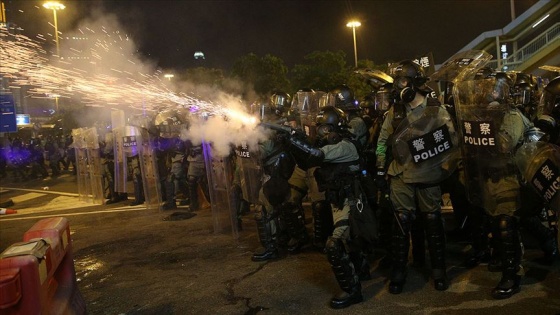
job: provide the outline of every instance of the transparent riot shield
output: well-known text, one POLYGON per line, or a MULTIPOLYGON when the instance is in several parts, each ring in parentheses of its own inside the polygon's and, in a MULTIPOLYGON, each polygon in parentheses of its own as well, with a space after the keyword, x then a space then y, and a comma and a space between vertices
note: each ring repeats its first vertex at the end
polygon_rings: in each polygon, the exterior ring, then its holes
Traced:
POLYGON ((94 204, 104 204, 103 177, 102 168, 97 129, 92 127, 85 130, 84 134, 84 138, 86 143, 87 149, 87 156, 89 176, 91 183, 91 194, 94 204))
POLYGON ((125 128, 125 121, 124 112, 121 110, 114 110, 111 112, 112 130, 113 134, 114 162, 114 174, 115 192, 122 193, 126 193, 127 191, 128 168, 126 155, 124 149, 125 144, 123 143, 126 131, 125 128))
POLYGON ((88 168, 88 161, 87 148, 84 133, 85 128, 78 128, 72 130, 73 141, 72 145, 75 151, 76 158, 77 178, 79 200, 88 202, 90 200, 91 192, 91 182, 89 177, 90 175, 88 168))
POLYGON ((143 178, 143 183, 145 202, 148 209, 156 209, 161 210, 161 195, 157 165, 155 144, 153 139, 149 136, 147 129, 141 129, 141 146, 139 151, 140 165, 143 178))
POLYGON ((246 144, 243 144, 236 148, 236 162, 239 172, 240 184, 243 196, 243 199, 253 204, 260 204, 259 199, 259 192, 262 186, 262 179, 263 171, 261 163, 260 156, 257 152, 250 150, 246 144))
POLYGON ((560 195, 558 192, 560 189, 560 147, 552 143, 540 142, 534 142, 526 143, 517 150, 515 157, 516 163, 523 177, 527 182, 552 210, 560 212, 560 195))
POLYGON ((239 236, 237 225, 237 215, 235 207, 232 206, 231 201, 233 174, 233 165, 230 156, 221 157, 213 155, 211 143, 203 142, 202 144, 209 189, 213 221, 214 233, 224 233, 231 232, 236 240, 239 236))
POLYGON ((148 209, 160 209, 160 189, 158 179, 157 169, 154 145, 151 141, 147 129, 139 127, 127 125, 119 129, 117 133, 121 136, 120 143, 117 139, 117 144, 121 146, 121 150, 126 159, 138 156, 140 171, 142 175, 142 187, 144 194, 145 203, 148 209))
POLYGON ((73 141, 72 145, 76 153, 77 169, 78 192, 80 200, 97 204, 104 204, 102 179, 101 162, 96 128, 79 128, 72 131, 73 141))
POLYGON ((403 120, 397 129, 393 138, 392 151, 396 162, 403 166, 406 174, 405 178, 412 178, 414 183, 432 184, 440 182, 453 173, 457 167, 460 156, 460 150, 458 144, 458 137, 451 117, 448 112, 437 106, 427 106, 420 117, 414 117, 410 116, 403 120))
POLYGON ((454 55, 442 64, 440 68, 430 76, 430 81, 436 81, 453 82, 466 80, 468 76, 476 72, 476 70, 484 66, 493 56, 484 51, 478 50, 470 50, 468 51, 460 52, 454 55))
POLYGON ((300 121, 302 129, 309 138, 312 143, 316 140, 316 117, 319 111, 320 101, 328 93, 321 91, 298 91, 295 96, 293 102, 292 107, 300 116, 300 121))
POLYGON ((519 188, 518 171, 514 161, 514 151, 519 139, 512 139, 510 130, 514 127, 512 118, 516 115, 509 115, 511 109, 509 105, 495 100, 497 91, 495 79, 486 79, 456 82, 454 93, 462 150, 463 163, 465 171, 465 183, 469 200, 476 205, 492 211, 507 199, 510 210, 519 208, 518 192, 519 188))

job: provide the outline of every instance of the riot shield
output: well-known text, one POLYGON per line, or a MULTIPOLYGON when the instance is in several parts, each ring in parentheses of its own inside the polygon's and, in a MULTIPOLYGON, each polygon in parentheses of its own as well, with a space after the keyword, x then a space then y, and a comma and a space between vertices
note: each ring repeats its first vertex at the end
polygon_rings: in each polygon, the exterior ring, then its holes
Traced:
POLYGON ((112 128, 113 136, 114 158, 114 174, 115 192, 120 193, 126 193, 127 191, 128 168, 127 161, 127 156, 124 150, 125 149, 125 145, 123 141, 126 141, 125 119, 123 110, 113 110, 111 113, 112 128))
POLYGON ((396 163, 402 165, 407 178, 413 178, 413 183, 432 184, 439 183, 456 170, 460 156, 460 150, 458 144, 458 137, 451 116, 439 106, 427 106, 421 116, 413 121, 411 116, 404 119, 400 124, 396 131, 393 139, 392 150, 396 163))
POLYGON ((465 179, 468 199, 474 204, 493 212, 504 200, 508 200, 507 208, 517 209, 519 205, 518 195, 519 183, 517 177, 518 171, 514 164, 514 151, 517 144, 517 139, 512 139, 510 131, 513 126, 511 119, 504 119, 511 108, 507 103, 495 101, 496 87, 495 77, 491 79, 462 81, 456 83, 454 93, 456 105, 465 174, 465 179))
POLYGON ((248 149, 248 145, 246 143, 237 147, 235 151, 236 153, 236 163, 239 173, 240 184, 243 196, 243 199, 253 204, 260 204, 259 199, 259 192, 262 186, 262 181, 263 171, 259 153, 248 149))
POLYGON ((156 209, 161 210, 161 193, 160 188, 155 145, 154 140, 149 134, 147 129, 141 129, 142 140, 139 155, 140 153, 140 165, 143 178, 143 183, 145 202, 148 209, 156 209))
POLYGON ((96 128, 79 128, 72 130, 73 141, 72 145, 76 153, 76 162, 79 199, 87 202, 91 201, 96 204, 103 204, 104 200, 103 191, 102 179, 101 162, 96 128))
POLYGON ((77 176, 78 188, 79 199, 82 201, 89 201, 91 193, 91 182, 89 176, 88 164, 87 151, 86 143, 84 133, 85 128, 78 128, 72 130, 73 141, 72 145, 75 151, 76 159, 77 176))
POLYGON ((316 117, 319 111, 319 101, 328 93, 321 91, 298 91, 295 96, 292 105, 292 109, 298 113, 299 113, 300 119, 301 127, 312 143, 316 140, 316 117))
POLYGON ((430 76, 430 81, 436 81, 453 82, 466 80, 468 76, 476 72, 476 70, 485 65, 493 56, 484 51, 476 50, 471 50, 469 51, 459 52, 444 62, 440 68, 430 76))
POLYGON ((212 144, 203 141, 202 145, 206 171, 207 175, 210 198, 213 220, 214 233, 224 233, 231 232, 236 240, 239 236, 237 222, 237 210, 232 206, 231 201, 233 174, 233 164, 230 156, 214 156, 212 150, 212 144))
POLYGON ((560 147, 548 142, 534 142, 526 143, 517 150, 515 157, 515 162, 523 177, 527 182, 552 210, 560 212, 560 198, 558 192, 560 188, 560 147))
POLYGON ((144 192, 145 203, 148 209, 160 209, 160 189, 158 181, 156 160, 154 147, 150 139, 147 129, 140 127, 127 125, 120 129, 122 132, 122 137, 121 141, 123 154, 128 158, 138 156, 142 178, 142 184, 144 192))
POLYGON ((104 199, 103 181, 103 177, 101 159, 99 147, 99 141, 97 132, 97 128, 92 127, 85 130, 84 137, 87 149, 87 156, 89 177, 91 182, 91 193, 94 204, 104 204, 105 198, 104 199))

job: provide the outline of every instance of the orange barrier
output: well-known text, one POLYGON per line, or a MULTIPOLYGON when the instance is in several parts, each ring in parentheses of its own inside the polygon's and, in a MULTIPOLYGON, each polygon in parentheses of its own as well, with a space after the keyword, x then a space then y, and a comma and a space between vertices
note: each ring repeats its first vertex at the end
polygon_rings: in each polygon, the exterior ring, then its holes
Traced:
POLYGON ((17 211, 12 209, 6 208, 0 208, 0 215, 9 214, 13 214, 17 213, 17 211))
POLYGON ((86 314, 85 302, 77 286, 72 250, 69 225, 66 218, 58 217, 45 219, 38 222, 24 234, 23 242, 13 244, 0 254, 0 314, 86 314))

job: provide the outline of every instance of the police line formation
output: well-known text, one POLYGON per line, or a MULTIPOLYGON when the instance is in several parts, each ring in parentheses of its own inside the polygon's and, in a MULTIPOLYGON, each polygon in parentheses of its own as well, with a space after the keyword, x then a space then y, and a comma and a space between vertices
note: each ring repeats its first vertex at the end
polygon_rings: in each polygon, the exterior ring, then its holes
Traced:
MULTIPOLYGON (((543 263, 551 264, 559 257, 557 241, 557 215, 559 207, 560 142, 560 77, 545 81, 528 73, 496 71, 486 66, 492 56, 483 51, 467 51, 453 56, 428 78, 418 64, 408 59, 392 64, 386 72, 362 69, 355 72, 372 87, 372 92, 359 102, 348 85, 340 85, 327 92, 303 88, 292 95, 277 91, 267 101, 250 105, 246 111, 259 117, 259 127, 268 130, 267 137, 257 142, 232 145, 233 172, 230 187, 231 202, 241 230, 240 217, 254 207, 261 249, 251 256, 257 262, 280 258, 286 252, 293 254, 310 245, 325 253, 341 290, 330 299, 331 308, 343 308, 362 302, 361 281, 371 279, 368 256, 375 249, 385 253, 379 266, 391 266, 389 293, 398 294, 405 290, 409 253, 412 249, 413 264, 424 264, 426 243, 435 290, 444 291, 450 286, 446 271, 446 240, 442 211, 442 194, 449 193, 456 222, 463 222, 461 229, 471 237, 472 249, 463 263, 470 268, 486 262, 490 271, 501 272, 502 277, 490 294, 497 299, 506 299, 519 292, 523 273, 521 227, 534 234, 543 249, 543 263), (305 225, 305 213, 302 202, 306 196, 311 203, 313 228, 310 237, 305 225), (438 84, 441 92, 438 98, 429 84, 430 80, 438 84)), ((126 124, 123 114, 112 117, 112 127, 80 129, 73 131, 75 156, 71 158, 79 171, 96 167, 104 180, 101 186, 87 188, 89 193, 107 200, 107 204, 126 200, 126 179, 132 176, 134 184, 134 205, 163 202, 163 209, 176 209, 178 204, 189 204, 191 211, 201 208, 201 196, 210 201, 214 184, 209 186, 203 145, 180 136, 189 126, 189 113, 169 109, 150 120, 143 116, 131 116, 126 124), (154 146, 155 157, 141 150, 142 145, 154 146), (80 165, 88 161, 101 161, 95 166, 80 165)), ((87 175, 78 176, 79 189, 88 186, 87 175)), ((34 164, 33 172, 47 170, 34 164)), ((59 162, 50 162, 54 172, 59 162)))

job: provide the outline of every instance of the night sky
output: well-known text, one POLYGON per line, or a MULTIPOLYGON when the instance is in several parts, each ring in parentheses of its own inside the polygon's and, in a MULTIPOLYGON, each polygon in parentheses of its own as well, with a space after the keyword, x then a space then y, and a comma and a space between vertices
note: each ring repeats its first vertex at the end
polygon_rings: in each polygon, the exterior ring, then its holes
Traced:
MULTIPOLYGON (((58 13, 59 31, 63 34, 70 31, 85 17, 100 13, 106 16, 113 14, 117 17, 122 31, 131 35, 141 54, 152 60, 165 69, 179 69, 202 65, 193 59, 194 51, 202 51, 207 57, 203 66, 230 69, 236 59, 249 53, 260 55, 270 54, 280 57, 288 67, 304 62, 304 56, 314 51, 341 50, 346 53, 348 65, 353 63, 353 46, 352 29, 345 26, 348 20, 355 18, 362 22, 362 26, 356 29, 358 53, 358 59, 368 59, 378 64, 417 57, 432 52, 436 63, 443 62, 483 32, 502 28, 511 22, 510 0, 400 1, 335 1, 295 0, 273 1, 269 0, 189 1, 156 0, 148 1, 59 1, 66 5, 66 9, 58 13)), ((13 21, 23 28, 26 35, 52 32, 52 13, 41 7, 43 1, 21 0, 7 0, 6 5, 8 21, 13 21)), ((538 0, 515 0, 515 10, 517 17, 538 0)))

